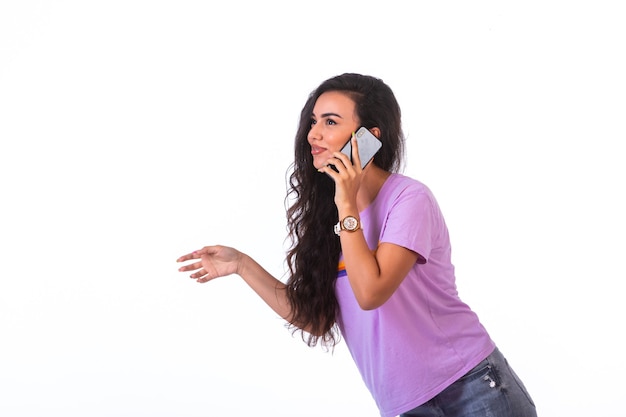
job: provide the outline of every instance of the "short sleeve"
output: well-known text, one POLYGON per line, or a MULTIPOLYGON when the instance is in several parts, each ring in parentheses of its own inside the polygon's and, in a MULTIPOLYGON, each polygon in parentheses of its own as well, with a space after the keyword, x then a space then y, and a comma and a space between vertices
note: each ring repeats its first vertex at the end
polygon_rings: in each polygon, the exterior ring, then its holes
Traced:
POLYGON ((418 186, 407 186, 393 200, 389 206, 387 216, 381 231, 380 242, 392 243, 406 248, 417 253, 427 262, 432 250, 438 229, 437 223, 439 218, 437 206, 432 195, 427 188, 418 186))

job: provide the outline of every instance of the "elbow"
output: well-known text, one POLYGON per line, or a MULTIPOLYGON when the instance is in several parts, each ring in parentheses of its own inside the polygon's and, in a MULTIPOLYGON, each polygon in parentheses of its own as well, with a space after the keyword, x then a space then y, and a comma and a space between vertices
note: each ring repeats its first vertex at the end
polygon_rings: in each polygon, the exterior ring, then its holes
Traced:
POLYGON ((370 311, 375 309, 381 306, 373 303, 365 303, 359 302, 359 304, 360 308, 364 311, 370 311))
POLYGON ((389 297, 384 295, 379 292, 372 292, 368 293, 363 293, 356 296, 357 301, 360 308, 365 311, 370 311, 378 308, 386 302, 389 297))

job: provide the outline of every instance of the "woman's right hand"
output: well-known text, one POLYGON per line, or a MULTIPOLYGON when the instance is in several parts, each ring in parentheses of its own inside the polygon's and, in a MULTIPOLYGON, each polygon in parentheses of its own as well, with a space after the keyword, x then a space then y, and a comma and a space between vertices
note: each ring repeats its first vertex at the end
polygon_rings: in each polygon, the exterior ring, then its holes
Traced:
POLYGON ((274 277, 259 265, 256 261, 245 254, 233 248, 217 245, 219 246, 208 246, 178 258, 177 262, 193 261, 179 268, 180 272, 191 271, 190 277, 200 283, 204 283, 216 278, 234 274, 238 275, 281 317, 289 321, 292 316, 290 302, 287 296, 286 285, 274 277))
POLYGON ((191 260, 197 260, 197 261, 178 268, 180 272, 193 271, 190 277, 200 283, 204 283, 216 278, 239 273, 243 254, 234 248, 219 246, 208 246, 177 258, 177 262, 183 262, 191 260))

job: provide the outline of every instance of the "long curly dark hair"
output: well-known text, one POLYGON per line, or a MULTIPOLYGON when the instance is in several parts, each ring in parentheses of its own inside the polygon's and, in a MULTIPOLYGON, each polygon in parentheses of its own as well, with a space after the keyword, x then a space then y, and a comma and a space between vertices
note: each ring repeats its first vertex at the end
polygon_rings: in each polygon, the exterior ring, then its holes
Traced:
POLYGON ((310 94, 301 112, 299 124, 295 139, 295 160, 290 168, 289 185, 286 201, 294 201, 287 209, 288 229, 292 244, 287 253, 287 261, 290 271, 290 276, 287 282, 287 294, 292 308, 291 325, 294 332, 305 327, 309 332, 302 331, 303 340, 310 346, 315 346, 320 340, 323 346, 334 346, 340 339, 335 325, 337 312, 339 308, 335 293, 335 283, 341 248, 339 239, 333 231, 333 226, 338 220, 338 212, 334 200, 334 181, 328 176, 320 173, 315 169, 307 136, 310 130, 314 106, 319 96, 326 92, 335 91, 346 93, 355 103, 355 111, 361 126, 368 128, 379 127, 383 146, 372 160, 377 166, 390 172, 396 172, 400 170, 404 155, 404 137, 401 126, 401 111, 393 92, 381 79, 360 74, 346 73, 326 80, 310 94))

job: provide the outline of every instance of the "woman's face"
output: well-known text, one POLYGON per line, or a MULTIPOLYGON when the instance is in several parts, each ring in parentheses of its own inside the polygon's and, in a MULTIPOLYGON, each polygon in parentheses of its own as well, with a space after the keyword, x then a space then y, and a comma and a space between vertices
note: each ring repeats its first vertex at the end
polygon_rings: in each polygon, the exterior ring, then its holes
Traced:
POLYGON ((359 121, 355 113, 355 102, 349 97, 343 93, 334 91, 330 91, 322 94, 316 101, 311 118, 311 128, 308 134, 307 140, 311 146, 311 153, 313 157, 313 164, 316 170, 326 165, 333 152, 340 151, 351 137, 352 132, 355 132, 359 126, 359 121))

